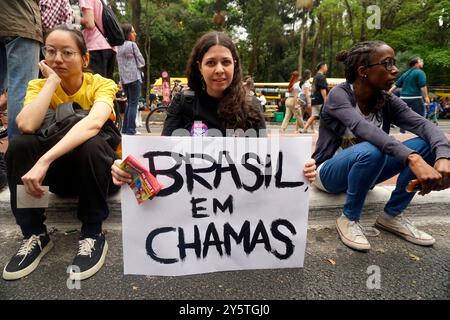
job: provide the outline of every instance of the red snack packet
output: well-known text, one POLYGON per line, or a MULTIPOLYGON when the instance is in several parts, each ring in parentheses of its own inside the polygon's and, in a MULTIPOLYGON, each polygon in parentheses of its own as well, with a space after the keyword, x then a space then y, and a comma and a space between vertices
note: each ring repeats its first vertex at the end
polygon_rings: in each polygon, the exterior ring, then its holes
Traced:
POLYGON ((149 199, 151 199, 161 190, 162 186, 156 178, 135 158, 131 155, 128 155, 122 162, 118 167, 132 175, 132 180, 129 184, 130 188, 132 189, 139 204, 144 202, 149 199))

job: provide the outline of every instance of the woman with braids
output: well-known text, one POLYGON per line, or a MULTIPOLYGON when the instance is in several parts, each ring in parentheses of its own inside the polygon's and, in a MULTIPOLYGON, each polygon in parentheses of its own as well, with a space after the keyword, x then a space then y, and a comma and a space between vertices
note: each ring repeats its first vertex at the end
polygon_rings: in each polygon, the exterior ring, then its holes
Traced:
MULTIPOLYGON (((194 46, 188 60, 187 73, 189 90, 182 92, 176 96, 169 107, 168 113, 163 130, 162 135, 166 136, 177 135, 183 135, 234 136, 238 135, 253 136, 265 135, 265 122, 260 110, 252 104, 250 98, 242 84, 242 75, 240 59, 234 44, 229 36, 221 32, 209 32, 202 36, 194 46)), ((118 167, 120 161, 116 161, 112 168, 113 182, 119 186, 130 181, 131 176, 118 167)), ((306 163, 303 172, 311 183, 315 178, 315 163, 313 159, 306 163)))
POLYGON ((450 143, 443 133, 428 121, 413 111, 399 98, 386 92, 393 84, 398 73, 394 50, 385 43, 378 41, 370 41, 357 44, 349 50, 337 53, 336 60, 344 63, 346 81, 332 89, 320 115, 321 122, 319 136, 313 156, 318 166, 315 185, 320 189, 330 193, 346 192, 346 199, 342 214, 335 223, 341 239, 350 248, 365 251, 370 249, 370 245, 365 236, 359 222, 367 192, 376 185, 398 174, 396 187, 387 203, 375 222, 376 226, 416 244, 426 246, 432 245, 435 241, 432 236, 418 229, 402 214, 416 193, 405 191, 409 181, 417 178, 422 186, 419 194, 424 195, 434 190, 442 190, 450 187, 450 143), (388 134, 391 123, 414 133, 419 136, 401 143, 388 134))

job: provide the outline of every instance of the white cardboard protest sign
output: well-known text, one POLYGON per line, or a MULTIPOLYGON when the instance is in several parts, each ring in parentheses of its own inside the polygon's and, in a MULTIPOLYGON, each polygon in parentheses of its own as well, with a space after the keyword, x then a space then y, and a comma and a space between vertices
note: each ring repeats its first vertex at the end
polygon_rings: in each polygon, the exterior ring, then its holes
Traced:
POLYGON ((122 189, 122 206, 124 273, 128 274, 173 276, 232 270, 303 267, 308 215, 309 185, 303 175, 304 164, 310 157, 311 137, 281 138, 214 138, 123 136, 123 158, 131 154, 151 171, 164 186, 158 196, 139 205, 130 188, 125 185, 122 189))

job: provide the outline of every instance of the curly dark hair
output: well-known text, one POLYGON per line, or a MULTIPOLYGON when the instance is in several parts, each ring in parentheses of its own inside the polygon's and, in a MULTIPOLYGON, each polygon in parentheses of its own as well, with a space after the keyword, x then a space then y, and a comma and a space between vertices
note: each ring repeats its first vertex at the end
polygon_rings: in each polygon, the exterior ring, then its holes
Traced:
POLYGON ((213 31, 205 34, 197 41, 192 50, 188 61, 186 73, 187 75, 189 88, 194 91, 199 95, 203 89, 202 80, 202 76, 199 67, 206 52, 214 45, 219 45, 229 49, 232 55, 234 62, 234 73, 232 81, 229 87, 225 90, 218 107, 218 114, 226 129, 241 129, 245 130, 256 127, 262 121, 262 117, 258 108, 252 104, 250 99, 247 99, 246 91, 242 84, 242 72, 240 60, 237 50, 231 38, 226 33, 213 31))

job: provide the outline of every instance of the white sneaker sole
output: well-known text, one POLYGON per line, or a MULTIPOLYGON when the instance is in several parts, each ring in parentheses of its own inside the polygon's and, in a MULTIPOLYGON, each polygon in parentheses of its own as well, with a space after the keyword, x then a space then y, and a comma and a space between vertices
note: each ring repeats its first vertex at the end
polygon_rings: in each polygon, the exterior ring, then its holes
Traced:
POLYGON ((3 271, 3 275, 2 276, 4 280, 17 280, 26 276, 33 272, 37 267, 39 264, 41 259, 52 249, 54 245, 52 241, 53 240, 50 240, 46 247, 43 250, 35 260, 34 262, 24 269, 14 272, 10 272, 6 271, 6 265, 3 271))
POLYGON ((375 226, 379 227, 379 228, 396 235, 412 243, 423 246, 430 246, 434 244, 435 242, 435 238, 427 240, 423 239, 419 239, 403 233, 395 229, 389 227, 382 224, 378 221, 375 221, 375 226))
POLYGON ((106 239, 102 254, 99 260, 96 265, 95 264, 92 268, 80 273, 72 272, 72 270, 69 276, 71 280, 84 280, 89 278, 96 274, 101 268, 103 265, 106 259, 106 255, 108 250, 108 245, 106 239))

